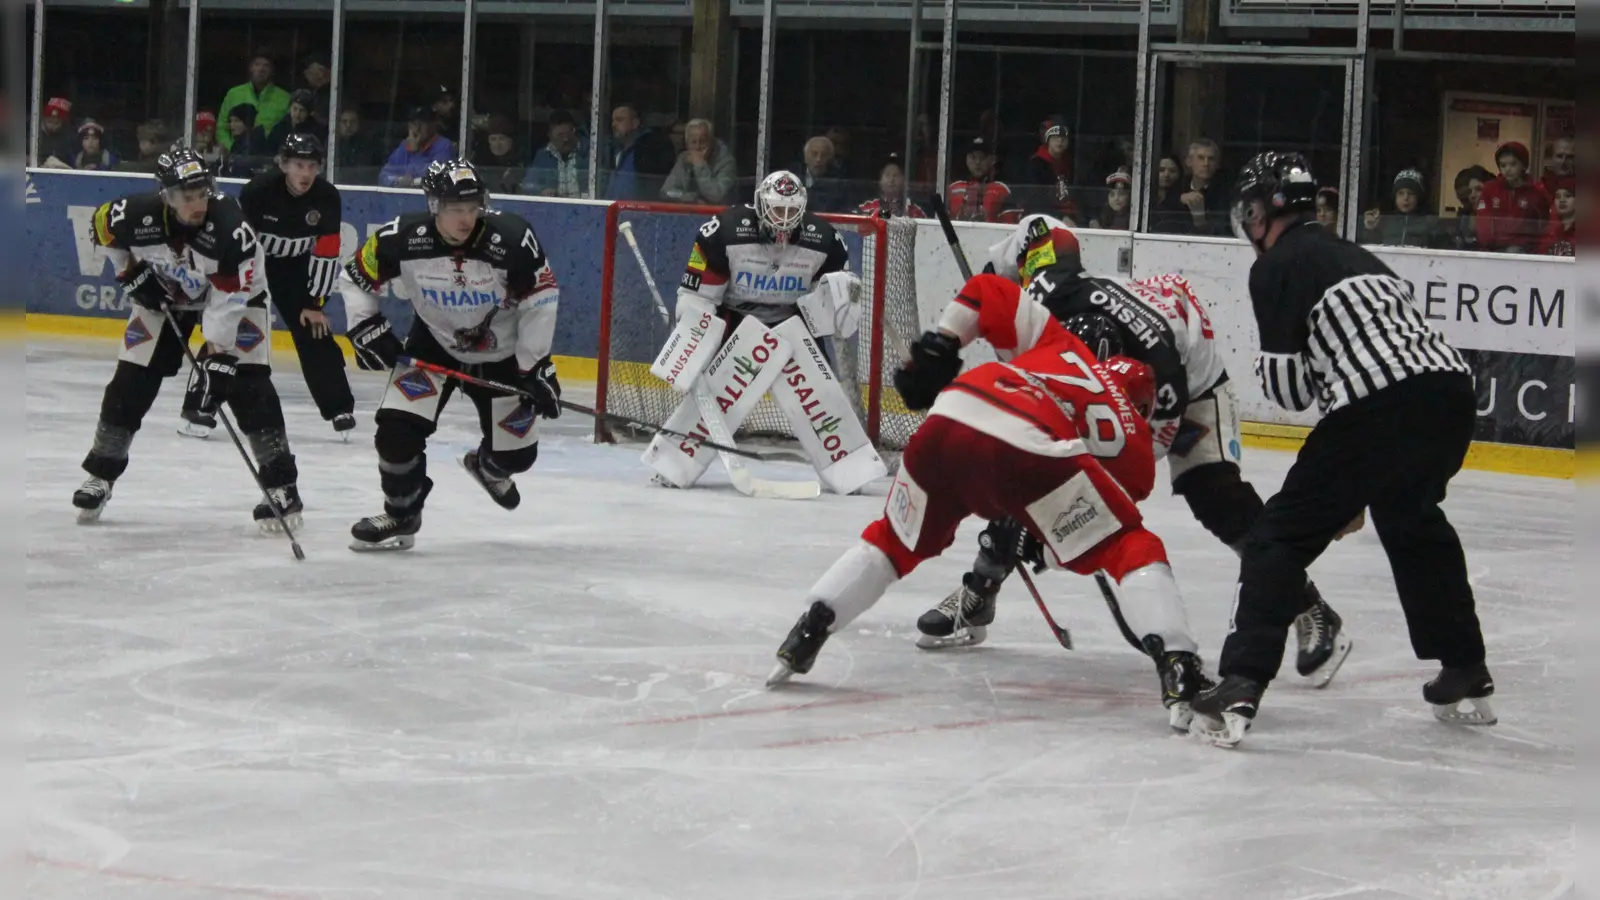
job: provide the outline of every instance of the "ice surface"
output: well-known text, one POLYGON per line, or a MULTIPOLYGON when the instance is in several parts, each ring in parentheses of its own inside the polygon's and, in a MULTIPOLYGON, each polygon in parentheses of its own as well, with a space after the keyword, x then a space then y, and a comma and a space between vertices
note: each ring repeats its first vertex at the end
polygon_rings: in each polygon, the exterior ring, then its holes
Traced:
MULTIPOLYGON (((1413 659, 1382 551, 1371 529, 1335 546, 1313 572, 1355 639, 1355 651, 1330 689, 1312 692, 1290 673, 1268 693, 1256 731, 1234 752, 1169 734, 1152 667, 1124 644, 1089 581, 1053 575, 1039 581, 1079 648, 1058 647, 1019 587, 1008 587, 986 646, 936 655, 914 648, 914 619, 956 584, 978 528, 971 525, 950 557, 926 565, 826 647, 813 674, 771 693, 760 686, 809 584, 878 512, 879 498, 826 498, 808 503, 752 502, 724 486, 681 492, 650 487, 636 448, 591 446, 584 419, 564 417, 547 437, 515 514, 497 509, 454 463, 477 439, 469 404, 455 400, 431 449, 434 490, 414 552, 358 555, 345 550, 350 523, 381 508, 369 420, 382 379, 354 374, 363 423, 347 446, 317 417, 296 369, 278 375, 307 503, 304 564, 249 522, 256 495, 224 434, 202 443, 175 435, 181 384, 169 383, 133 447, 133 462, 99 526, 77 527, 70 506, 115 345, 34 342, 28 351, 28 889, 33 898, 597 898, 715 900, 887 898, 1280 900, 1543 899, 1569 896, 1575 817, 1571 484, 1465 472, 1446 506, 1465 542, 1498 687, 1499 726, 1469 731, 1435 723, 1418 692, 1433 668, 1413 659)), ((1165 494, 1145 508, 1168 547, 1209 660, 1225 632, 1237 562, 1165 494)), ((1265 495, 1280 481, 1290 457, 1256 450, 1245 468, 1265 495)), ((767 475, 803 477, 799 466, 772 464, 767 475)))

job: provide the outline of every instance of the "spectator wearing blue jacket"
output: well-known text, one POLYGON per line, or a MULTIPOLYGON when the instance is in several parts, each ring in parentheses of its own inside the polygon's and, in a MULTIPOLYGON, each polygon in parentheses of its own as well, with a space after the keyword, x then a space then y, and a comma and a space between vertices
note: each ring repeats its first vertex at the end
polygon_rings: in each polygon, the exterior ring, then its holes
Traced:
POLYGON ((589 150, 587 142, 581 138, 575 118, 566 110, 555 110, 550 114, 548 122, 548 144, 536 152, 524 177, 523 186, 526 193, 537 196, 567 198, 585 198, 589 196, 588 174, 589 150))
POLYGON ((411 110, 408 119, 408 135, 390 156, 379 177, 380 184, 393 187, 415 187, 432 162, 448 160, 455 155, 452 142, 438 133, 438 123, 435 113, 427 107, 416 107, 411 110))
POLYGON ((676 152, 668 135, 643 126, 638 109, 634 104, 620 104, 612 112, 611 174, 605 194, 606 199, 627 200, 657 200, 664 182, 676 162, 676 152))

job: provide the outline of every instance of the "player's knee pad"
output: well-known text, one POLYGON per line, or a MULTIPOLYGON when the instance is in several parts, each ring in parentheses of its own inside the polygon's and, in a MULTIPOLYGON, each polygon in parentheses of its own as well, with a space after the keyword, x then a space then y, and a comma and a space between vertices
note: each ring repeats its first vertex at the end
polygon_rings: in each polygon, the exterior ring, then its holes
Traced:
POLYGON ((100 415, 100 422, 132 432, 139 430, 144 415, 148 412, 160 389, 164 377, 152 369, 124 361, 119 362, 111 380, 107 385, 103 398, 100 415))
POLYGON ((285 428, 281 402, 270 376, 270 369, 265 366, 250 364, 241 364, 228 398, 228 405, 233 411, 240 429, 247 434, 268 431, 282 432, 285 428))
POLYGON ((427 459, 420 454, 409 459, 397 461, 379 458, 380 484, 385 497, 385 509, 389 514, 399 516, 407 515, 418 510, 433 484, 427 476, 427 459))
POLYGON ((538 443, 514 450, 489 450, 483 457, 485 463, 493 466, 508 475, 516 474, 528 471, 535 464, 538 454, 538 443))
POLYGON ((1263 502, 1253 485, 1243 480, 1238 466, 1230 462, 1214 462, 1182 473, 1173 482, 1173 492, 1183 497, 1197 521, 1226 545, 1237 548, 1263 509, 1263 502))
POLYGON ((374 438, 375 449, 381 461, 401 463, 423 455, 428 437, 433 432, 433 423, 429 420, 403 411, 388 409, 379 409, 375 415, 376 428, 374 438))

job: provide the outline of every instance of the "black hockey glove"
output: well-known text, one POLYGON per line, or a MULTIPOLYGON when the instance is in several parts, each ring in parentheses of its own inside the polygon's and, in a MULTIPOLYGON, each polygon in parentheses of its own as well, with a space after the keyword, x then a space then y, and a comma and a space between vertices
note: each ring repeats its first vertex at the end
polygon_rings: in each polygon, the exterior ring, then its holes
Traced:
POLYGON ((127 296, 137 305, 153 311, 161 312, 172 299, 154 268, 147 263, 140 261, 121 277, 127 296))
POLYGON ((927 410, 932 405, 936 396, 959 374, 961 366, 960 345, 956 338, 945 335, 937 331, 928 331, 910 346, 911 360, 894 373, 893 382, 906 407, 915 411, 927 410))
POLYGON ((535 411, 539 416, 549 419, 559 418, 562 409, 560 405, 561 389, 551 357, 547 355, 527 371, 520 374, 520 386, 531 395, 530 401, 535 411))
POLYGON ((1050 566, 1046 560, 1044 544, 1024 529, 1021 534, 1018 555, 1018 561, 1030 565, 1036 574, 1045 572, 1050 566))
POLYGON ((214 353, 200 361, 199 365, 203 380, 201 388, 200 412, 209 415, 215 414, 220 406, 227 398, 237 372, 238 358, 231 353, 214 353))
POLYGON ((347 335, 354 349, 358 367, 362 369, 386 371, 394 367, 403 350, 400 340, 393 335, 390 324, 382 315, 374 315, 347 329, 347 335))

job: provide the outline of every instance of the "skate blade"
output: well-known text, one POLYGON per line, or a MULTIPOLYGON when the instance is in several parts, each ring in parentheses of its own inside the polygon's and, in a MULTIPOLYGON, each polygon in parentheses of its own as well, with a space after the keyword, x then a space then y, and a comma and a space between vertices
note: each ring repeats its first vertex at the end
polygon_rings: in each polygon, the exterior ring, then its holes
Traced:
POLYGON ((1194 714, 1190 725, 1189 734, 1207 743, 1226 749, 1232 749, 1240 743, 1250 728, 1253 720, 1235 713, 1224 712, 1221 721, 1204 714, 1194 714))
POLYGON ((651 484, 659 487, 676 490, 682 489, 676 484, 670 481, 660 474, 654 474, 650 481, 651 484))
POLYGON ((210 427, 184 421, 176 429, 177 433, 182 436, 203 440, 208 438, 214 429, 210 427))
POLYGON ((1447 724, 1471 726, 1488 726, 1496 724, 1497 718, 1487 698, 1467 698, 1455 704, 1432 704, 1434 715, 1438 720, 1447 724))
POLYGON ((415 540, 414 535, 396 535, 380 541, 368 542, 357 539, 351 542, 349 549, 356 552, 375 552, 409 550, 413 547, 415 540))
MULTIPOLYGON (((264 535, 277 535, 285 533, 283 525, 276 516, 270 518, 257 521, 258 530, 264 535)), ((290 529, 298 530, 302 524, 302 517, 300 513, 284 513, 283 519, 290 529)))
POLYGON ((1321 666, 1304 676, 1314 689, 1322 689, 1327 687, 1353 648, 1353 641, 1341 632, 1335 639, 1332 654, 1321 666))
POLYGON ((79 509, 77 513, 76 522, 81 525, 87 525, 96 524, 99 520, 104 510, 103 503, 101 506, 90 509, 79 509))
POLYGON ((1167 708, 1169 716, 1169 725, 1176 733, 1189 733, 1195 716, 1189 702, 1178 702, 1167 708))
POLYGON ((796 673, 788 664, 780 660, 768 675, 765 684, 769 688, 777 686, 786 682, 796 673))
POLYGON ((925 650, 947 649, 979 645, 985 641, 987 631, 986 626, 971 626, 947 636, 921 635, 917 638, 916 646, 925 650))

